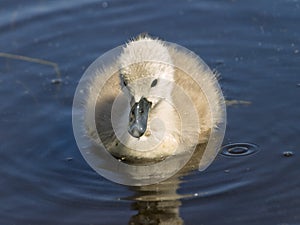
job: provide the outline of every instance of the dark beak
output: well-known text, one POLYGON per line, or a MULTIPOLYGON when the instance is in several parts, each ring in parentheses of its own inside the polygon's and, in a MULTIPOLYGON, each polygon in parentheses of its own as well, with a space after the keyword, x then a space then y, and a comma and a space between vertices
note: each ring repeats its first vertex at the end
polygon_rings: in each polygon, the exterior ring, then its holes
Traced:
POLYGON ((147 128, 147 126, 148 114, 152 103, 147 100, 146 98, 142 97, 139 102, 136 103, 132 106, 129 117, 129 122, 128 131, 133 137, 138 138, 142 136, 145 132, 147 128))

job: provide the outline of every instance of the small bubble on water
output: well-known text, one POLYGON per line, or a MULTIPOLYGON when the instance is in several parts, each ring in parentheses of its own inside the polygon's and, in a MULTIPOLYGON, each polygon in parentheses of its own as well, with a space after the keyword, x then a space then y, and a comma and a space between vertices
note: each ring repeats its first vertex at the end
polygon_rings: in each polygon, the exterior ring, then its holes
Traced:
POLYGON ((222 59, 217 59, 215 62, 216 65, 219 66, 226 64, 224 63, 226 62, 222 59))
POLYGON ((290 157, 294 155, 295 154, 291 151, 284 151, 283 154, 283 156, 288 157, 290 157))
POLYGON ((67 161, 72 161, 73 159, 73 157, 68 157, 64 159, 67 161))
POLYGON ((62 83, 62 79, 58 78, 53 79, 51 80, 51 84, 57 85, 55 84, 61 84, 62 83))

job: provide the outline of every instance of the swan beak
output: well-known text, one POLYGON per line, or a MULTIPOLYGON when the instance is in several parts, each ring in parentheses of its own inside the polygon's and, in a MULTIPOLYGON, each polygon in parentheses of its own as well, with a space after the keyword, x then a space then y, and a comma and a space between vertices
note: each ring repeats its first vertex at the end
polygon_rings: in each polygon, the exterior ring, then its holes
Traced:
POLYGON ((131 109, 129 116, 129 122, 128 131, 130 134, 131 135, 136 138, 140 138, 145 132, 147 128, 147 124, 149 111, 151 107, 152 103, 146 99, 147 98, 142 97, 139 102, 134 103, 134 104, 131 109))

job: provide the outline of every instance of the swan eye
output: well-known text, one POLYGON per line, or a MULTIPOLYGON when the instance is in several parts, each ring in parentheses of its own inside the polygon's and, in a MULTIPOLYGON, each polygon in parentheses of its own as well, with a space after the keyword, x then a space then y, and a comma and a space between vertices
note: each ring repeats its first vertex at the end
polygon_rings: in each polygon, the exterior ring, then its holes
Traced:
POLYGON ((156 79, 154 80, 153 80, 152 84, 151 82, 151 87, 155 87, 157 84, 157 79, 156 79))
POLYGON ((124 79, 123 81, 123 85, 126 86, 127 86, 127 83, 124 79))

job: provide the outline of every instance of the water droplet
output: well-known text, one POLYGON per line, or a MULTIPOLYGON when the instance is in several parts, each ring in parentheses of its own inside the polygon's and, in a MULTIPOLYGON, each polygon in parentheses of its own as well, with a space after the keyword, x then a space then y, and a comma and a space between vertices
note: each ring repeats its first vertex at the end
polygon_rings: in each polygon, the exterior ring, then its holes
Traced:
POLYGON ((258 151, 259 149, 257 145, 248 143, 232 143, 234 144, 229 144, 222 147, 221 154, 227 156, 244 156, 252 154, 258 151))
POLYGON ((62 83, 62 79, 58 78, 54 79, 52 79, 51 82, 51 84, 61 84, 62 83))
POLYGON ((217 59, 215 62, 215 63, 217 66, 221 66, 225 64, 224 60, 222 59, 217 59))
POLYGON ((291 151, 284 151, 283 154, 283 156, 288 157, 290 157, 294 155, 295 154, 291 151))

